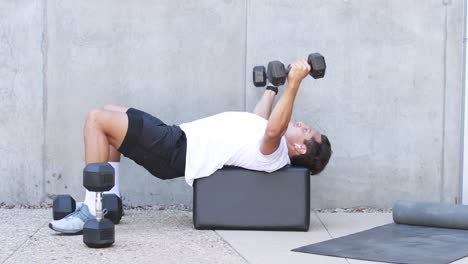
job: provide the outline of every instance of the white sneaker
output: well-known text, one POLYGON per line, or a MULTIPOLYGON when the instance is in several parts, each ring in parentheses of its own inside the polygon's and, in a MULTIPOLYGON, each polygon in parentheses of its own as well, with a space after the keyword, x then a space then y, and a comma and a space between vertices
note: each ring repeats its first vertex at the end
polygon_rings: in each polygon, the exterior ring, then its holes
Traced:
POLYGON ((77 206, 74 212, 68 215, 62 219, 49 222, 49 227, 53 230, 61 233, 70 234, 78 234, 82 233, 83 227, 87 220, 96 218, 89 211, 88 206, 83 203, 77 203, 77 206))

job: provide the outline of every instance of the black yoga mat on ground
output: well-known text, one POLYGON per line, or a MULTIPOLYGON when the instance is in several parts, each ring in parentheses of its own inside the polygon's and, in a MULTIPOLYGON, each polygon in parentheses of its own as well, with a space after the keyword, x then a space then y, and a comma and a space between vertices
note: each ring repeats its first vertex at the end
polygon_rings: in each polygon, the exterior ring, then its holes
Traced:
POLYGON ((292 251, 315 254, 364 260, 394 263, 424 264, 439 263, 449 263, 468 256, 468 210, 468 206, 431 203, 422 203, 403 201, 398 201, 393 208, 393 216, 395 224, 388 224, 346 236, 294 249, 292 251))

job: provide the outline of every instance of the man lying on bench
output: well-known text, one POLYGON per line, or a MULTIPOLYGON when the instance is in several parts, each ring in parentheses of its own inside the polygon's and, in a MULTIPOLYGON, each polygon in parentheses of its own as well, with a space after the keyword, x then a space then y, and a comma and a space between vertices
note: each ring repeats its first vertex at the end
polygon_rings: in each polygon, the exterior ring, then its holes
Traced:
MULTIPOLYGON (((277 89, 270 84, 255 108, 254 113, 244 112, 226 112, 176 126, 168 126, 159 119, 149 114, 133 108, 109 105, 101 109, 89 111, 84 127, 85 163, 109 162, 115 168, 115 186, 108 193, 113 193, 119 196, 119 171, 120 153, 131 159, 157 177, 164 180, 184 176, 187 183, 192 186, 194 179, 209 176, 225 165, 235 166, 253 170, 271 172, 290 164, 309 168, 312 174, 317 174, 325 168, 332 153, 328 138, 315 129, 300 122, 290 122, 295 98, 301 82, 308 74, 311 69, 306 60, 299 60, 291 65, 286 89, 273 110, 272 105, 277 89)), ((95 217, 95 193, 86 191, 85 201, 78 204, 77 209, 63 219, 50 222, 49 227, 58 232, 73 234, 81 233, 84 224, 87 220, 95 217)))

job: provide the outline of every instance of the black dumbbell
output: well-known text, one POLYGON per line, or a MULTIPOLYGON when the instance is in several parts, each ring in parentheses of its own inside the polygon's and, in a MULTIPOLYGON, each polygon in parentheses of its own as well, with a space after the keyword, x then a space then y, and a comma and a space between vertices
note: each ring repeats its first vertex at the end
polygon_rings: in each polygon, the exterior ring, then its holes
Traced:
MULTIPOLYGON (((123 214, 122 199, 115 194, 103 194, 103 208, 107 210, 107 212, 104 217, 110 220, 115 224, 119 224, 123 214)), ((62 194, 56 196, 53 201, 53 220, 59 220, 63 218, 69 214, 75 211, 76 207, 76 203, 74 199, 70 195, 66 194, 62 194)))
POLYGON ((256 87, 263 87, 266 85, 267 81, 267 79, 266 70, 264 66, 255 66, 253 69, 253 82, 256 87))
POLYGON ((115 242, 115 231, 113 222, 103 217, 102 193, 111 189, 114 185, 114 169, 109 163, 91 163, 84 168, 83 175, 83 184, 86 189, 90 191, 96 192, 96 218, 86 221, 83 228, 83 241, 88 247, 95 248, 109 247, 115 242))
POLYGON ((69 195, 61 194, 63 195, 58 195, 54 198, 53 203, 53 219, 55 220, 59 220, 63 218, 69 214, 75 211, 76 207, 76 203, 74 199, 69 195))
MULTIPOLYGON (((286 69, 284 64, 279 61, 272 61, 268 63, 267 69, 262 66, 258 66, 254 67, 253 72, 253 82, 256 87, 262 87, 266 85, 268 79, 271 83, 276 86, 283 85, 285 82, 288 74, 290 70, 290 64, 286 69)), ((319 53, 313 53, 309 54, 307 62, 311 66, 311 70, 309 74, 316 79, 324 77, 326 68, 325 58, 319 53)))
POLYGON ((102 200, 103 204, 103 208, 107 210, 107 212, 104 217, 110 220, 115 224, 119 224, 121 219, 123 215, 123 210, 122 201, 120 197, 119 197, 115 194, 103 194, 103 198, 102 200))

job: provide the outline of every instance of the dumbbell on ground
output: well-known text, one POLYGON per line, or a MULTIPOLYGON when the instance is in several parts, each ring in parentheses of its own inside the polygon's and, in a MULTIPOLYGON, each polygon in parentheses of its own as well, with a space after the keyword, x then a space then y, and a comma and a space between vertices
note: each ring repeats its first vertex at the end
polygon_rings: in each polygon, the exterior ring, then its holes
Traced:
MULTIPOLYGON (((104 217, 110 220, 115 224, 119 224, 123 214, 122 199, 115 194, 103 194, 103 208, 107 210, 107 213, 104 217)), ((63 218, 69 214, 75 211, 76 207, 76 201, 70 195, 66 194, 62 194, 56 196, 53 201, 53 220, 59 220, 63 218)))
POLYGON ((53 219, 55 220, 59 220, 63 218, 69 214, 75 211, 76 207, 76 202, 70 195, 62 194, 56 196, 53 201, 53 219))
MULTIPOLYGON (((266 85, 267 81, 271 83, 276 86, 283 85, 285 82, 288 74, 290 70, 290 64, 286 69, 282 62, 278 61, 272 61, 268 63, 267 69, 263 66, 255 66, 253 69, 253 82, 256 87, 262 87, 266 85)), ((307 61, 311 68, 309 75, 316 79, 324 77, 326 68, 325 58, 320 53, 313 53, 309 55, 307 61)))
POLYGON ((107 163, 91 163, 84 168, 83 175, 83 184, 86 189, 90 191, 96 192, 96 219, 90 219, 84 224, 83 231, 83 241, 88 247, 95 248, 99 248, 111 246, 114 242, 115 238, 115 231, 113 222, 103 217, 102 206, 102 192, 109 191, 114 185, 114 180, 115 180, 113 167, 107 163))

